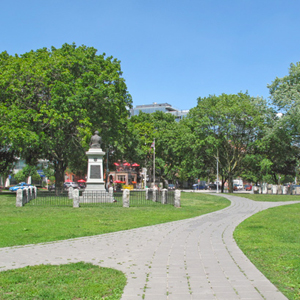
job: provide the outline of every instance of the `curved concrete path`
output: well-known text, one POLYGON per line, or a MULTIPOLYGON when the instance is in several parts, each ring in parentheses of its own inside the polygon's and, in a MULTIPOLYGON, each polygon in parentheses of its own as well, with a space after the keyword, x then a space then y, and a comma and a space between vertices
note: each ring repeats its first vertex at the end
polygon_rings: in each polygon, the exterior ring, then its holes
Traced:
POLYGON ((262 202, 255 202, 244 198, 223 194, 223 196, 231 201, 231 206, 226 209, 195 218, 119 232, 101 235, 42 244, 7 248, 0 248, 0 270, 4 270, 39 264, 62 264, 81 261, 90 262, 97 265, 119 269, 127 275, 128 282, 121 300, 165 300, 216 299, 220 300, 249 299, 265 299, 276 300, 286 299, 254 266, 245 256, 237 246, 233 238, 233 232, 236 226, 245 219, 258 212, 267 208, 298 202, 284 202, 280 203, 262 202))

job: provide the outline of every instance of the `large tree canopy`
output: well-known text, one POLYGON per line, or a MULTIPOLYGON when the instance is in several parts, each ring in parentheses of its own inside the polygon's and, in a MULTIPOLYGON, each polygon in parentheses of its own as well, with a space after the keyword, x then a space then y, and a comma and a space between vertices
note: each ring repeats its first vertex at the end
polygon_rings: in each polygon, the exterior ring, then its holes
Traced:
POLYGON ((119 61, 104 55, 97 55, 97 49, 90 47, 65 44, 60 48, 41 49, 20 55, 11 56, 4 52, 0 54, 0 138, 12 149, 19 152, 29 163, 34 161, 39 157, 47 159, 54 164, 56 181, 58 185, 62 185, 64 172, 68 164, 82 157, 94 130, 98 130, 102 136, 105 145, 109 144, 112 139, 118 139, 125 129, 128 115, 128 110, 131 106, 132 101, 123 78, 119 61))
POLYGON ((235 95, 231 95, 223 94, 219 96, 212 95, 204 98, 198 98, 198 105, 190 111, 188 118, 183 121, 189 126, 196 137, 195 142, 192 140, 190 156, 192 155, 195 162, 199 165, 198 169, 203 171, 198 176, 208 175, 211 169, 216 169, 217 158, 219 162, 219 170, 223 181, 228 180, 230 190, 232 191, 232 184, 233 176, 238 175, 241 170, 241 164, 244 157, 252 151, 257 140, 261 138, 267 114, 267 107, 265 102, 259 98, 251 98, 248 94, 240 93, 235 95))

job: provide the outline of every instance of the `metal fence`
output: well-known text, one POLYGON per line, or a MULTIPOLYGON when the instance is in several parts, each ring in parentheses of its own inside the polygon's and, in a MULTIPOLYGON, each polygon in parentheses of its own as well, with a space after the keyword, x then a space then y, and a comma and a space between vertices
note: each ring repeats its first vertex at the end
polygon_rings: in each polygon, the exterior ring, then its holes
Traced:
POLYGON ((69 197, 68 191, 63 191, 55 190, 53 191, 39 191, 36 198, 27 203, 26 205, 33 206, 67 206, 72 207, 73 205, 73 199, 69 197))
MULTIPOLYGON (((143 207, 156 206, 164 204, 174 205, 175 201, 175 192, 166 190, 156 190, 149 189, 145 190, 131 190, 129 197, 129 207, 143 207)), ((123 207, 123 192, 121 191, 108 192, 104 191, 89 191, 79 190, 79 206, 82 207, 96 206, 107 207, 123 207)), ((73 190, 68 191, 62 190, 64 191, 53 190, 55 191, 39 191, 36 198, 29 201, 26 200, 23 205, 38 206, 64 206, 75 207, 73 202, 74 198, 73 190)))

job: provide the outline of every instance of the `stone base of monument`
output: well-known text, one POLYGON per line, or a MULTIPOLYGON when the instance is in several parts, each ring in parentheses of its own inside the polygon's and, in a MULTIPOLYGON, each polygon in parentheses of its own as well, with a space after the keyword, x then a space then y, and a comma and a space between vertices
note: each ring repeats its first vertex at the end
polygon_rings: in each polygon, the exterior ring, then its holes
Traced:
POLYGON ((108 192, 105 190, 85 190, 79 198, 80 199, 80 203, 111 203, 115 202, 114 198, 113 197, 113 193, 112 191, 108 192))
POLYGON ((86 154, 88 157, 88 165, 86 186, 85 190, 80 198, 80 203, 110 203, 114 202, 112 193, 108 193, 105 189, 105 185, 103 179, 103 157, 105 154, 101 148, 90 148, 86 154))

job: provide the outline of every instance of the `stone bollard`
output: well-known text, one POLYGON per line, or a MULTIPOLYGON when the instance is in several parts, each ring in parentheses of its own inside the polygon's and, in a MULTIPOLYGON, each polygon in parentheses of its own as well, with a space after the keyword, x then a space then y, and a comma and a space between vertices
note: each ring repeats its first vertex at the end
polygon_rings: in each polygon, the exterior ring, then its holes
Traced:
POLYGON ((146 188, 146 200, 149 200, 149 188, 146 188))
POLYGON ((282 194, 286 195, 288 192, 288 187, 287 186, 283 186, 282 189, 282 194))
POLYGON ((267 194, 268 192, 267 188, 267 184, 265 183, 263 183, 262 186, 262 194, 267 194))
POLYGON ((72 199, 73 198, 73 194, 74 188, 73 187, 69 187, 68 191, 68 195, 69 199, 72 199))
POLYGON ((126 189, 124 189, 123 192, 123 197, 122 195, 123 203, 123 207, 129 208, 130 204, 130 190, 126 189))
POLYGON ((296 187, 296 195, 299 195, 300 193, 300 187, 296 187))
POLYGON ((35 186, 33 187, 34 191, 34 199, 38 198, 37 197, 37 187, 35 186))
POLYGON ((113 187, 109 187, 109 195, 111 203, 115 202, 113 194, 113 187))
POLYGON ((276 195, 278 190, 278 186, 277 185, 273 185, 272 188, 272 194, 276 195))
POLYGON ((181 195, 181 191, 179 190, 175 190, 175 197, 174 206, 178 208, 181 207, 180 199, 181 195))
POLYGON ((278 185, 278 190, 277 191, 280 196, 283 192, 282 186, 280 185, 278 185))
POLYGON ((157 202, 157 189, 155 188, 153 188, 153 197, 152 201, 155 202, 157 202))
POLYGON ((167 200, 166 195, 167 189, 163 189, 162 192, 161 204, 167 204, 167 200))
POLYGON ((79 190, 77 189, 76 188, 73 192, 73 197, 72 195, 73 201, 73 208, 77 208, 80 207, 80 203, 79 190))
POLYGON ((16 193, 16 207, 22 207, 23 205, 23 193, 22 189, 18 189, 16 193))

